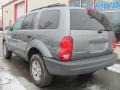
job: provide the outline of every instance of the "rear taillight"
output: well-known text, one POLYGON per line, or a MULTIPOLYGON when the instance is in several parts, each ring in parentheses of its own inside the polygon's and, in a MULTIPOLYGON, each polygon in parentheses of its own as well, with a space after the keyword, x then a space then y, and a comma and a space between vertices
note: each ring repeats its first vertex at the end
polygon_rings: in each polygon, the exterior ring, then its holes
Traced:
POLYGON ((116 48, 116 36, 114 39, 113 48, 116 48))
POLYGON ((60 43, 59 56, 60 60, 63 61, 71 61, 72 54, 73 46, 73 41, 72 37, 68 36, 67 36, 63 38, 60 43))

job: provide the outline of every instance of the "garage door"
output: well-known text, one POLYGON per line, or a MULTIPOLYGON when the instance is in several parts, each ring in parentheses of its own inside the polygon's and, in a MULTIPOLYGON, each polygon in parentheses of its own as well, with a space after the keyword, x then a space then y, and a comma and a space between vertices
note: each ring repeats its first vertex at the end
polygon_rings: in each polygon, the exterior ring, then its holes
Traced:
POLYGON ((25 15, 25 2, 20 2, 22 3, 17 4, 16 8, 17 10, 16 14, 17 12, 16 16, 17 15, 16 17, 17 19, 22 16, 25 15))

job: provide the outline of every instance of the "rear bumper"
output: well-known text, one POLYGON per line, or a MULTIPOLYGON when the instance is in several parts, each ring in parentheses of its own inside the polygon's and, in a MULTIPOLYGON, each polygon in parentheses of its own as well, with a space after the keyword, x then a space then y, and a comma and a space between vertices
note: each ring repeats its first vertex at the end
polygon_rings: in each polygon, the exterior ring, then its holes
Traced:
POLYGON ((56 60, 44 57, 45 64, 47 68, 49 73, 55 75, 67 76, 68 75, 76 75, 85 74, 96 71, 97 70, 105 68, 114 64, 117 59, 117 55, 115 54, 112 54, 108 55, 99 57, 86 59, 84 60, 80 60, 68 62, 63 62, 56 60))

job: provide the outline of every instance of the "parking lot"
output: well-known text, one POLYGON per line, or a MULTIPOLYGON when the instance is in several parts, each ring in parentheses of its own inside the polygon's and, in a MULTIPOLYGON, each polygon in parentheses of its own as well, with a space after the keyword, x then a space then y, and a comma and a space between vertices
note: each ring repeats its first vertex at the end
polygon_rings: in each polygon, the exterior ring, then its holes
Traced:
POLYGON ((116 63, 116 64, 108 68, 108 70, 102 70, 98 71, 92 75, 84 75, 69 77, 65 77, 55 76, 52 83, 49 87, 43 88, 36 87, 33 83, 30 76, 29 69, 29 64, 23 60, 19 57, 15 55, 14 55, 10 61, 4 59, 2 55, 2 43, 1 45, 2 37, 4 35, 0 34, 0 90, 120 90, 120 70, 119 59, 116 63))

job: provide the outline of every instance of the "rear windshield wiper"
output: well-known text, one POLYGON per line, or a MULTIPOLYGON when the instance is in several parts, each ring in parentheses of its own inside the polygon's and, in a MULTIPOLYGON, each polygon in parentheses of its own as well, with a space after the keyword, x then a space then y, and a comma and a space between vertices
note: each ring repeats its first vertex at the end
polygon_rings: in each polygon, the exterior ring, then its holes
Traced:
POLYGON ((113 31, 111 30, 105 29, 104 31, 113 31))
POLYGON ((106 29, 102 29, 98 31, 113 31, 109 29, 110 30, 106 29))

